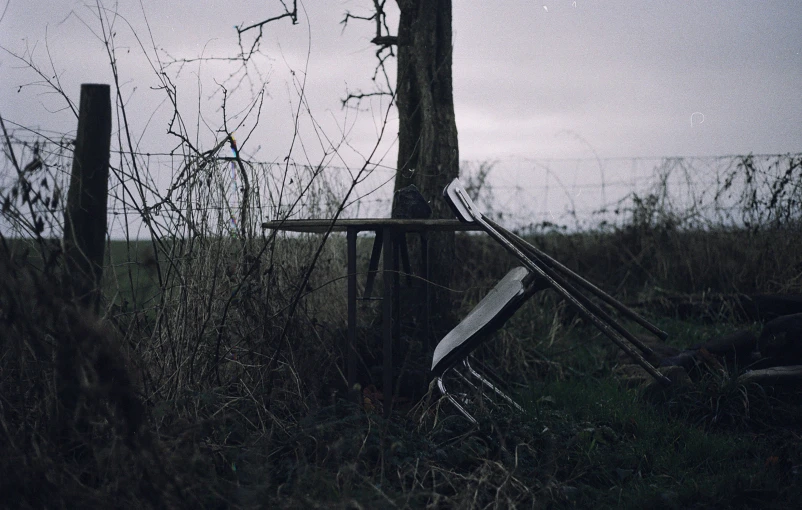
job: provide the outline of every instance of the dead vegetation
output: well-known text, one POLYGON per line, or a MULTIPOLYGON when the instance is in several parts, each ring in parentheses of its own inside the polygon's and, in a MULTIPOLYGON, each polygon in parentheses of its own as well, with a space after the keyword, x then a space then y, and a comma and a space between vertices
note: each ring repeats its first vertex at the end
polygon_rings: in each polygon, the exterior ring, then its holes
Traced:
MULTIPOLYGON (((235 191, 242 208, 228 203, 230 158, 220 153, 233 135, 227 126, 225 91, 218 137, 207 151, 194 147, 195 136, 177 122, 169 128, 185 155, 174 160, 167 190, 157 187, 145 155, 121 149, 112 164, 111 200, 126 239, 108 242, 102 305, 98 316, 80 308, 61 282, 62 201, 70 143, 66 137, 34 144, 5 138, 7 155, 19 154, 19 165, 3 160, 3 237, 0 251, 0 466, 0 506, 22 508, 384 508, 630 507, 635 508, 796 507, 801 496, 799 385, 739 384, 737 368, 708 370, 680 389, 645 391, 627 387, 613 374, 618 362, 612 350, 548 293, 526 304, 479 356, 498 369, 527 408, 524 416, 487 412, 475 429, 428 393, 421 377, 421 397, 400 402, 390 420, 379 416, 370 357, 375 350, 377 314, 370 303, 362 308, 358 349, 363 354, 362 402, 346 402, 342 363, 346 328, 343 240, 337 236, 281 237, 258 229, 262 221, 303 215, 333 218, 342 213, 358 180, 375 168, 372 153, 346 184, 326 181, 324 171, 343 142, 334 142, 323 161, 260 164, 235 156, 237 178, 249 187, 235 191), (31 173, 17 172, 33 160, 31 173), (142 224, 141 240, 131 225, 142 224)), ((531 241, 563 263, 641 311, 671 333, 672 345, 680 350, 752 325, 720 296, 802 293, 802 239, 799 228, 800 156, 788 154, 762 166, 755 157, 741 157, 719 191, 739 195, 739 223, 702 224, 696 211, 684 215, 668 202, 665 188, 630 200, 622 224, 573 233, 551 228, 537 229, 531 241), (683 313, 676 301, 705 304, 683 313)), ((477 235, 458 237, 457 282, 450 296, 462 311, 469 310, 514 262, 477 235)), ((176 89, 164 73, 160 82, 172 101, 176 89)), ((246 108, 258 115, 263 88, 246 108)), ((474 186, 484 187, 487 167, 481 167, 474 186)), ((304 103, 303 86, 299 82, 298 119, 304 103)), ((104 41, 113 57, 113 40, 103 29, 104 41)))
MULTIPOLYGON (((779 507, 792 506, 800 463, 798 387, 740 384, 736 378, 712 369, 681 388, 667 391, 626 389, 613 376, 617 358, 604 342, 586 338, 589 331, 548 294, 526 305, 481 356, 500 370, 526 404, 527 415, 487 414, 475 429, 450 409, 426 398, 400 405, 391 420, 384 420, 368 397, 360 406, 343 400, 342 347, 345 336, 342 241, 334 238, 322 252, 310 278, 305 278, 309 258, 317 252, 319 239, 269 239, 273 262, 263 252, 255 276, 243 279, 249 265, 230 266, 242 244, 223 237, 167 241, 153 256, 150 243, 110 243, 105 315, 97 318, 76 306, 21 249, 21 240, 6 240, 0 299, 2 337, 2 437, 5 504, 16 507, 311 507, 507 507, 661 505, 665 507, 728 506, 744 496, 779 507), (128 251, 146 256, 142 264, 123 264, 128 251), (301 294, 295 317, 288 317, 289 299, 301 294)), ((660 289, 709 295, 705 288, 688 287, 681 269, 707 260, 709 250, 758 261, 754 244, 733 244, 727 234, 676 233, 699 241, 686 244, 681 257, 641 257, 657 267, 673 263, 661 273, 631 269, 630 276, 618 292, 631 298, 660 289)), ((613 288, 613 250, 625 232, 546 236, 537 241, 552 254, 613 288)), ((453 295, 467 310, 495 281, 506 259, 479 237, 460 238, 463 289, 453 295)), ((653 316, 672 333, 672 344, 683 349, 745 325, 722 313, 715 322, 702 316, 678 318, 669 313, 653 316)), ((366 304, 360 349, 368 352, 372 346, 370 306, 366 304)), ((756 281, 756 292, 794 291, 793 286, 774 287, 770 278, 756 281)), ((775 255, 792 268, 798 253, 790 250, 775 255)), ((745 267, 728 280, 737 288, 739 275, 753 275, 761 269, 745 267)), ((259 254, 261 245, 255 242, 247 251, 259 254)))

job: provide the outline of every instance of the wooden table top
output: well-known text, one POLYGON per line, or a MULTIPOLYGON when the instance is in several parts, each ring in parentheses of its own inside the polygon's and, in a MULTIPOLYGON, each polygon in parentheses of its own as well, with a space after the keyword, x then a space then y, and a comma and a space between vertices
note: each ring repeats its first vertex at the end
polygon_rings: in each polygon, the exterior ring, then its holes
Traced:
POLYGON ((281 221, 273 221, 262 223, 262 228, 298 232, 323 233, 327 231, 344 232, 350 228, 354 228, 359 231, 374 231, 389 228, 396 228, 401 230, 413 232, 430 231, 480 231, 483 227, 474 223, 464 223, 455 219, 401 219, 379 218, 365 218, 361 219, 289 219, 281 221))

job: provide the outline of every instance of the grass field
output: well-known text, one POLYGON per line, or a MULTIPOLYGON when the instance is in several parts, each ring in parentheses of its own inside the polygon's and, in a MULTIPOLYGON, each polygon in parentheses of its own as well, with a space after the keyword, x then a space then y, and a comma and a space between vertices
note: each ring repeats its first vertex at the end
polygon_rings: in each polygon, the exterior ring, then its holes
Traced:
MULTIPOLYGON (((278 240, 270 246, 244 246, 228 239, 176 240, 156 247, 151 242, 109 243, 101 320, 70 308, 37 272, 25 277, 25 266, 36 266, 34 259, 5 263, 1 297, 3 356, 1 447, 7 451, 0 470, 13 474, 0 481, 0 499, 10 507, 411 508, 797 508, 802 498, 802 387, 738 385, 738 368, 701 373, 686 384, 666 388, 634 384, 618 376, 622 361, 613 345, 547 294, 531 299, 496 335, 479 356, 497 369, 526 409, 524 415, 488 408, 475 428, 422 386, 414 399, 399 399, 392 417, 384 419, 372 393, 366 391, 359 405, 344 400, 342 361, 345 332, 344 239, 332 238, 305 279, 317 241, 312 237, 278 240)), ((532 239, 546 251, 641 311, 670 334, 669 344, 683 348, 743 329, 759 332, 761 325, 721 311, 716 316, 679 315, 642 305, 668 295, 692 295, 704 301, 718 294, 800 292, 801 248, 798 233, 692 232, 635 228, 573 235, 551 233, 532 239)), ((454 299, 464 315, 515 262, 479 235, 460 237, 454 299)), ((371 351, 377 339, 378 307, 368 302, 360 308, 360 350, 371 351)), ((366 390, 378 382, 367 369, 359 381, 366 390)), ((370 239, 363 239, 360 266, 365 268, 370 239)))

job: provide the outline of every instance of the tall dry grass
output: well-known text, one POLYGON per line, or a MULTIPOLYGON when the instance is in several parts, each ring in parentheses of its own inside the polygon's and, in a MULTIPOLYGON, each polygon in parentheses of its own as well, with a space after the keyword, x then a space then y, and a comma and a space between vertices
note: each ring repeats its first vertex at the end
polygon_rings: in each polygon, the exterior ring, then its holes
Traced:
MULTIPOLYGON (((119 151, 113 161, 111 195, 122 216, 123 241, 109 241, 103 301, 99 317, 78 307, 66 286, 60 249, 65 173, 71 153, 68 138, 15 146, 6 133, 4 148, 21 163, 3 159, 3 222, 15 239, 4 239, 0 264, 0 384, 2 472, 0 496, 6 506, 75 508, 341 506, 477 507, 570 505, 577 490, 572 481, 588 467, 563 460, 589 454, 578 449, 584 424, 549 432, 531 417, 490 417, 478 434, 427 395, 386 421, 376 414, 376 402, 347 403, 340 398, 346 391, 342 365, 346 329, 343 239, 336 236, 285 236, 261 230, 261 222, 311 214, 332 219, 342 213, 357 182, 371 169, 373 154, 348 183, 326 181, 325 168, 332 158, 296 166, 291 152, 283 163, 262 165, 222 154, 232 136, 224 117, 213 145, 200 150, 181 121, 169 126, 182 154, 165 188, 157 186, 146 157, 125 144, 132 127, 119 123, 119 151), (235 189, 237 208, 231 202, 231 182, 221 178, 233 169, 241 186, 235 189), (131 230, 134 223, 143 225, 143 240, 131 230)), ((744 224, 736 229, 688 223, 657 189, 649 199, 633 198, 626 225, 570 234, 558 230, 532 237, 535 244, 623 300, 638 304, 667 291, 674 294, 799 292, 801 255, 798 216, 798 158, 789 158, 789 168, 768 184, 769 195, 745 193, 744 224)), ((503 375, 528 374, 512 381, 523 386, 540 379, 595 378, 608 368, 604 355, 571 341, 586 333, 552 296, 546 294, 531 302, 485 354, 503 375), (563 360, 583 358, 579 367, 563 360)), ((453 298, 466 311, 516 262, 481 237, 461 236, 453 298)), ((360 310, 359 352, 375 351, 378 309, 367 303, 360 310)), ((490 167, 481 165, 469 188, 479 198, 490 167)), ((545 399, 534 404, 557 425, 566 421, 545 399)), ((763 175, 748 157, 736 169, 756 182, 763 175)), ((359 382, 368 389, 373 361, 365 353, 359 382)), ((161 83, 177 111, 174 84, 160 74, 161 83)), ((118 113, 126 109, 115 68, 118 113)), ((106 24, 102 33, 112 58, 115 50, 106 24)), ((258 115, 259 95, 249 105, 258 115)), ((297 117, 304 103, 301 83, 297 117)))

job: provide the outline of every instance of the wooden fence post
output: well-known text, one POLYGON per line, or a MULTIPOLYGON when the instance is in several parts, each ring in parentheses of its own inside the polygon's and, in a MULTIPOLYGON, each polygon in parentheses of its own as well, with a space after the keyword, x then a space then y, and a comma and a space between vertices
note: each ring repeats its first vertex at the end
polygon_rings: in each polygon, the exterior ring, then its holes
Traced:
POLYGON ((110 86, 105 84, 81 84, 81 91, 78 124, 71 178, 64 220, 64 240, 68 277, 78 300, 96 311, 99 303, 107 222, 107 206, 111 127, 111 113, 110 86))

